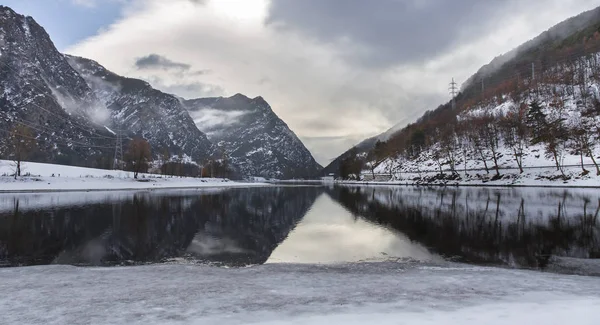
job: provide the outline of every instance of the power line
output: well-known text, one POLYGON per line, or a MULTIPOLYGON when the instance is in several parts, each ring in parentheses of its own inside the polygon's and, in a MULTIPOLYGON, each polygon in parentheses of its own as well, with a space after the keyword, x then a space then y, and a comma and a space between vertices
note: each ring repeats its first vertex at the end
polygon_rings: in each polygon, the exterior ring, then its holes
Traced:
MULTIPOLYGON (((6 112, 0 111, 0 113, 5 115, 5 116, 9 122, 15 122, 26 125, 27 126, 36 129, 43 129, 45 132, 50 133, 63 133, 61 132, 65 130, 59 130, 53 129, 53 128, 46 125, 42 125, 31 122, 21 118, 15 117, 17 116, 10 115, 6 112)), ((85 136, 86 139, 93 139, 108 140, 107 138, 103 137, 95 137, 85 136)))
MULTIPOLYGON (((79 144, 76 142, 71 143, 67 143, 56 141, 52 141, 56 144, 60 144, 69 147, 85 148, 94 149, 112 149, 113 147, 92 146, 85 144, 79 144)), ((40 139, 33 137, 22 135, 18 136, 34 140, 39 141, 40 139)), ((4 132, 8 134, 12 134, 14 132, 1 128, 0 127, 0 131, 4 132)))

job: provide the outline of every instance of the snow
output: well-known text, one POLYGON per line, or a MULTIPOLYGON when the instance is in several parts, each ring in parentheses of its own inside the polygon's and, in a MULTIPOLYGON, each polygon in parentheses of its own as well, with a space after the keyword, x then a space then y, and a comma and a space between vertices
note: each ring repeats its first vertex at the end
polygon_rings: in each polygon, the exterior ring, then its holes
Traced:
POLYGON ((595 277, 559 275, 529 271, 467 266, 458 264, 435 264, 382 262, 336 265, 313 265, 275 264, 244 268, 227 269, 200 265, 173 264, 104 268, 80 268, 68 266, 47 266, 0 269, 0 291, 10 294, 0 295, 0 313, 5 324, 273 324, 512 324, 596 324, 600 316, 600 281, 595 277))
POLYGON ((22 24, 26 37, 30 38, 31 37, 31 33, 29 25, 29 22, 27 18, 24 18, 22 24))
MULTIPOLYGON (((502 179, 492 181, 491 178, 496 174, 492 168, 487 175, 484 170, 468 170, 467 175, 458 167, 457 171, 461 178, 457 180, 442 180, 429 182, 424 180, 425 178, 434 177, 440 173, 438 171, 430 170, 423 170, 420 172, 397 172, 393 174, 393 180, 391 174, 377 173, 383 171, 376 168, 376 178, 381 178, 380 180, 372 181, 338 181, 339 183, 362 184, 415 185, 422 185, 426 184, 439 185, 494 186, 525 186, 558 187, 600 187, 600 176, 596 176, 592 166, 585 166, 591 173, 585 176, 580 176, 581 171, 580 167, 569 167, 565 168, 565 174, 571 178, 567 180, 559 179, 555 180, 547 179, 550 177, 560 177, 561 174, 553 167, 545 167, 525 168, 523 174, 520 174, 518 170, 513 168, 500 170, 502 179)), ((372 177, 370 172, 364 171, 363 176, 372 177)), ((450 171, 444 170, 447 176, 451 175, 450 171)))
POLYGON ((13 176, 7 176, 14 173, 14 165, 12 161, 0 160, 0 175, 5 175, 0 177, 0 192, 29 191, 67 191, 90 190, 118 190, 151 189, 195 188, 212 187, 230 187, 265 186, 265 183, 243 183, 231 181, 226 179, 210 178, 171 177, 151 174, 140 174, 138 180, 134 179, 133 172, 89 168, 50 164, 26 162, 22 162, 22 175, 29 174, 33 176, 20 177, 15 180, 13 176))
MULTIPOLYGON (((121 201, 125 198, 133 199, 134 196, 147 191, 147 189, 139 189, 135 190, 88 191, 70 192, 66 193, 61 191, 48 192, 12 193, 4 193, 0 192, 0 213, 9 213, 14 210, 15 199, 18 198, 19 202, 19 211, 32 211, 46 209, 66 208, 66 207, 91 205, 106 202, 117 202, 121 201)), ((166 188, 162 190, 170 195, 179 195, 183 196, 196 195, 204 195, 223 192, 228 188, 220 187, 207 187, 205 188, 171 189, 166 188)), ((161 195, 160 190, 151 191, 157 195, 161 195)))
MULTIPOLYGON (((525 89, 520 94, 512 96, 507 93, 502 95, 487 98, 484 103, 480 103, 461 112, 456 118, 460 121, 468 121, 472 118, 487 115, 497 117, 506 116, 510 112, 517 112, 520 105, 528 105, 534 101, 539 103, 544 113, 553 121, 564 120, 563 125, 568 129, 575 127, 585 127, 592 128, 600 124, 600 115, 589 112, 596 111, 593 102, 600 100, 600 81, 587 62, 583 73, 571 65, 560 64, 551 68, 563 72, 569 71, 586 84, 566 85, 568 84, 540 83, 537 87, 535 94, 525 89)), ((454 147, 449 153, 438 143, 431 145, 409 162, 405 157, 392 157, 385 160, 375 168, 374 172, 378 174, 386 174, 395 181, 411 184, 422 183, 472 185, 481 185, 487 183, 494 173, 493 153, 488 149, 482 150, 481 155, 485 156, 486 163, 490 170, 490 177, 485 176, 484 164, 471 143, 465 151, 461 148, 465 143, 466 139, 457 138, 454 147), (455 160, 457 171, 462 174, 462 169, 467 169, 470 175, 460 180, 450 182, 422 180, 416 183, 415 178, 428 178, 438 175, 440 163, 446 174, 451 174, 449 160, 455 160)), ((592 186, 600 187, 600 175, 596 175, 596 169, 591 158, 586 155, 582 158, 589 175, 579 178, 582 172, 580 157, 576 149, 578 145, 573 139, 560 143, 557 150, 559 162, 568 169, 567 174, 571 179, 565 182, 557 177, 562 175, 556 168, 554 159, 546 151, 543 144, 532 145, 529 137, 523 153, 522 162, 526 170, 522 176, 519 172, 514 152, 499 139, 497 154, 499 166, 508 177, 492 183, 496 185, 592 186), (549 177, 556 178, 553 182, 543 178, 549 177)), ((595 145, 591 150, 596 161, 600 160, 600 148, 597 135, 592 141, 595 145)), ((368 175, 371 171, 364 170, 363 174, 368 175)), ((600 58, 600 53, 595 53, 596 58, 600 58)))
POLYGON ((106 126, 103 127, 106 129, 106 130, 114 135, 117 135, 116 132, 115 132, 106 126))

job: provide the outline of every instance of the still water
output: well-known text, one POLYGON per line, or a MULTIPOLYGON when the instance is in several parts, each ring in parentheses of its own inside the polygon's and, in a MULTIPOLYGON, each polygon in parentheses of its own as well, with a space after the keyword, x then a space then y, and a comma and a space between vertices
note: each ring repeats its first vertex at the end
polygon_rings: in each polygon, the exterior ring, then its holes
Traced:
POLYGON ((169 191, 0 194, 0 266, 17 266, 50 264, 93 265, 123 265, 153 263, 199 263, 233 267, 270 263, 338 263, 374 261, 433 262, 454 261, 468 263, 600 275, 597 267, 600 256, 600 195, 597 190, 566 189, 378 187, 345 187, 293 186, 235 189, 169 191))

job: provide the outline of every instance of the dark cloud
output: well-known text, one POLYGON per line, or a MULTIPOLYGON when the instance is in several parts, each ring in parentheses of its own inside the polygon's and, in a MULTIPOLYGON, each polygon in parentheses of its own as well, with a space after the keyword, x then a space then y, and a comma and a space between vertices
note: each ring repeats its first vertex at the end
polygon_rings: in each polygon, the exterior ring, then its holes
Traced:
POLYGON ((361 64, 376 67, 383 67, 399 63, 415 63, 438 55, 459 44, 467 38, 471 39, 485 35, 498 19, 502 12, 516 0, 493 1, 465 0, 450 1, 444 0, 379 0, 375 1, 353 0, 273 0, 266 23, 280 29, 298 31, 322 42, 329 43, 344 44, 355 47, 342 48, 342 54, 348 58, 361 64))
POLYGON ((151 69, 174 70, 187 71, 191 69, 191 65, 184 63, 176 62, 169 59, 163 56, 156 54, 150 54, 150 55, 136 59, 135 65, 138 69, 142 70, 151 69))

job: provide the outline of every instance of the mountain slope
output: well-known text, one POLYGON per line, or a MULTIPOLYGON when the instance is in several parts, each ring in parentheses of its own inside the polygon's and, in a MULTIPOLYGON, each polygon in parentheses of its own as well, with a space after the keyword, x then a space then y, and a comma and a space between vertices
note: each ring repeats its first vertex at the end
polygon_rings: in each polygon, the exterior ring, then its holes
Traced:
MULTIPOLYGON (((166 154, 188 156, 197 161, 204 160, 213 153, 212 145, 205 135, 198 129, 178 98, 154 89, 144 81, 122 77, 111 72, 92 60, 63 55, 57 50, 45 30, 35 22, 33 18, 20 15, 7 7, 0 7, 0 117, 0 129, 5 136, 16 125, 23 125, 31 129, 39 148, 30 160, 108 168, 112 166, 116 137, 112 130, 123 130, 123 145, 127 147, 128 139, 138 135, 147 139, 152 147, 153 157, 158 158, 166 154)), ((1 143, 0 153, 8 159, 10 151, 6 143, 1 143)))
POLYGON ((321 168, 300 140, 272 110, 268 103, 261 96, 252 99, 240 94, 227 98, 205 98, 183 101, 199 129, 207 133, 210 139, 217 147, 217 151, 229 158, 240 174, 248 176, 258 176, 270 178, 303 178, 317 175, 321 168))
MULTIPOLYGON (((8 7, 0 6, 0 129, 3 136, 15 126, 24 125, 32 130, 39 149, 30 159, 74 164, 100 165, 108 151, 107 147, 114 144, 111 134, 100 126, 106 118, 106 109, 88 86, 84 79, 70 66, 61 53, 57 51, 45 30, 32 19, 18 14, 8 7)), ((7 143, 3 141, 0 145, 0 154, 9 157, 7 143)))
POLYGON ((198 129, 178 98, 172 95, 164 93, 151 87, 147 82, 141 80, 123 77, 109 71, 96 62, 88 59, 66 55, 68 62, 80 73, 110 112, 113 126, 124 131, 131 136, 136 135, 141 136, 150 142, 156 154, 161 154, 167 149, 171 155, 188 155, 196 161, 201 161, 209 157, 212 153, 212 146, 205 134, 198 129))
MULTIPOLYGON (((600 7, 576 16, 556 25, 540 35, 509 52, 496 58, 488 64, 484 66, 467 81, 456 98, 456 109, 449 103, 444 104, 433 110, 427 112, 416 121, 397 131, 389 137, 380 152, 375 152, 375 141, 368 139, 353 150, 349 150, 324 169, 328 172, 338 172, 340 162, 351 154, 359 153, 363 157, 369 155, 374 159, 371 164, 377 164, 387 157, 396 163, 386 163, 385 170, 388 174, 390 168, 400 168, 399 165, 406 165, 406 160, 416 168, 422 168, 424 160, 433 164, 434 156, 440 157, 441 144, 451 133, 456 135, 456 131, 447 128, 454 128, 471 110, 494 116, 499 123, 501 115, 505 115, 508 110, 526 112, 523 108, 535 100, 539 101, 545 114, 554 114, 555 108, 561 106, 562 114, 568 111, 580 117, 589 113, 595 99, 590 100, 591 94, 597 85, 595 80, 598 57, 594 54, 600 51, 600 7), (419 157, 424 149, 430 158, 419 157), (396 158, 408 152, 408 157, 401 157, 402 163, 396 158), (573 104, 568 107, 564 106, 567 101, 573 104), (481 87, 482 79, 485 86, 485 92, 481 87)), ((440 163, 448 165, 447 158, 440 158, 440 163)), ((489 155, 489 159, 493 161, 493 155, 489 155)), ((571 117, 563 116, 565 120, 571 117)))

